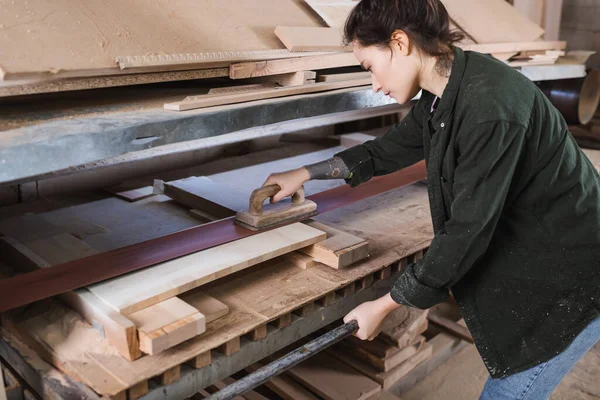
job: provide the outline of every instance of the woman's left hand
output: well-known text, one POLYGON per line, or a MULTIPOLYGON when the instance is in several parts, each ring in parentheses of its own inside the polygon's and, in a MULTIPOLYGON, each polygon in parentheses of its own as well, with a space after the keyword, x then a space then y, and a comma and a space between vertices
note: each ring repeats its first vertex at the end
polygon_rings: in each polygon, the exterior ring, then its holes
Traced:
POLYGON ((362 340, 373 340, 381 331, 386 318, 390 312, 399 307, 400 305, 394 302, 389 294, 376 300, 363 303, 346 315, 343 322, 347 323, 353 320, 357 321, 359 329, 354 335, 355 336, 362 340))

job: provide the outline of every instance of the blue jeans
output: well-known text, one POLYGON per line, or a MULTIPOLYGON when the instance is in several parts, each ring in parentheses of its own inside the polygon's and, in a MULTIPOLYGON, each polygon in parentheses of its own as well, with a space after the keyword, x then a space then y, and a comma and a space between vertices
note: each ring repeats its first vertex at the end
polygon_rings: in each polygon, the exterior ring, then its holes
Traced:
POLYGON ((522 372, 500 379, 488 378, 481 395, 480 400, 544 400, 548 398, 564 377, 574 366, 600 339, 600 317, 588 325, 563 352, 548 361, 522 372))

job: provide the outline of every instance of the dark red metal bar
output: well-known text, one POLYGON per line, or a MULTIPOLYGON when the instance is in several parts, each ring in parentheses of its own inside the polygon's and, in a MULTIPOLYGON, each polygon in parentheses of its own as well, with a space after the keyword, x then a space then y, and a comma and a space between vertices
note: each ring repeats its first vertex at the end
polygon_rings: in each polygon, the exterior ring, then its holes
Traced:
MULTIPOLYGON (((258 233, 236 225, 232 217, 212 223, 192 228, 154 239, 42 269, 5 279, 0 279, 0 313, 5 311, 121 275, 176 258, 253 235, 258 233)), ((426 171, 423 161, 413 166, 383 177, 374 178, 358 188, 352 189, 347 185, 319 193, 309 197, 318 204, 318 213, 323 213, 400 187, 409 185, 426 178, 426 171)))

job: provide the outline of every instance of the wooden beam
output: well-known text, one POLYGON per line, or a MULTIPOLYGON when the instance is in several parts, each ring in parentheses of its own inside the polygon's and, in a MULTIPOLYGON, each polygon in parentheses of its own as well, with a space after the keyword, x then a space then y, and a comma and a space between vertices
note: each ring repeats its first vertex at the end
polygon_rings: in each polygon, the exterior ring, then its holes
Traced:
POLYGON ((343 46, 341 32, 335 28, 309 27, 300 27, 278 26, 275 29, 275 34, 286 47, 289 51, 332 51, 351 51, 352 46, 343 46))
POLYGON ((311 56, 287 59, 256 62, 239 63, 230 65, 230 73, 229 75, 231 79, 240 79, 287 73, 308 70, 315 70, 349 66, 360 65, 353 53, 344 52, 346 53, 340 53, 316 56, 311 56))
POLYGON ((226 95, 209 95, 189 96, 179 102, 167 103, 163 106, 166 110, 177 111, 183 111, 210 107, 222 105, 235 104, 247 102, 295 95, 315 93, 320 92, 345 88, 370 85, 372 79, 362 79, 360 80, 347 81, 328 83, 316 83, 297 86, 286 87, 226 95))
POLYGON ((206 320, 204 315, 198 312, 198 310, 177 297, 174 297, 129 315, 129 319, 137 325, 140 344, 140 350, 147 354, 154 355, 177 345, 206 331, 206 320))

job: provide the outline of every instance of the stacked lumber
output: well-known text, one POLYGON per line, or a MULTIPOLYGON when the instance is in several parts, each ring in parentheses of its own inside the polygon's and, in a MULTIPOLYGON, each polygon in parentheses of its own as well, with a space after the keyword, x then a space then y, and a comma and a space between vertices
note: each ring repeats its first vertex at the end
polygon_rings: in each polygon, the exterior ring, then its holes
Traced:
POLYGON ((382 385, 383 389, 389 389, 421 363, 429 359, 432 354, 432 348, 423 335, 428 326, 428 310, 424 311, 402 307, 397 310, 388 318, 380 335, 372 341, 362 341, 354 337, 349 338, 336 345, 331 354, 382 385))

